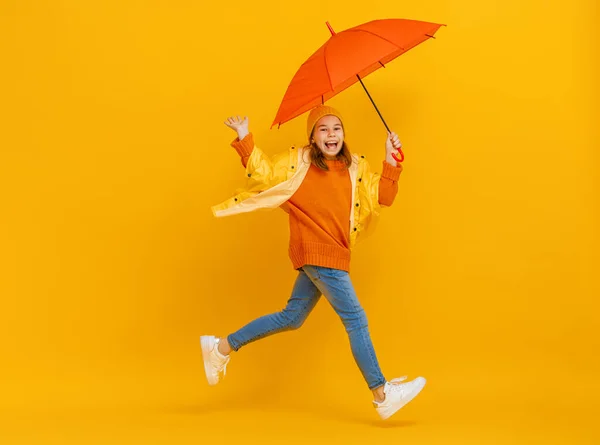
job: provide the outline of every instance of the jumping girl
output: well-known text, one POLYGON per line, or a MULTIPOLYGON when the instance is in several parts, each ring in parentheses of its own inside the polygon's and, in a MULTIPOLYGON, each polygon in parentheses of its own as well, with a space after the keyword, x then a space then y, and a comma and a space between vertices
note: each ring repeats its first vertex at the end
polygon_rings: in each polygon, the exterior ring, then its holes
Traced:
POLYGON ((282 311, 260 317, 225 337, 201 336, 201 345, 206 375, 209 385, 216 385, 225 374, 231 353, 256 340, 281 332, 300 328, 323 294, 339 316, 348 335, 353 357, 374 397, 373 404, 382 419, 387 419, 415 397, 424 387, 426 380, 422 377, 403 383, 405 377, 386 380, 380 368, 370 336, 366 315, 357 297, 349 275, 351 250, 357 239, 383 207, 391 206, 398 191, 397 182, 402 169, 391 154, 398 154, 401 144, 396 133, 390 132, 385 144, 386 153, 381 174, 371 172, 365 157, 351 153, 345 140, 345 132, 341 114, 332 107, 321 105, 310 111, 307 122, 308 145, 298 148, 294 147, 269 159, 255 144, 248 127, 248 118, 230 117, 224 123, 237 132, 237 137, 231 145, 236 149, 246 170, 248 182, 247 189, 213 208, 214 216, 221 217, 263 209, 280 207, 288 213, 290 230, 289 257, 298 275, 287 305, 282 311))

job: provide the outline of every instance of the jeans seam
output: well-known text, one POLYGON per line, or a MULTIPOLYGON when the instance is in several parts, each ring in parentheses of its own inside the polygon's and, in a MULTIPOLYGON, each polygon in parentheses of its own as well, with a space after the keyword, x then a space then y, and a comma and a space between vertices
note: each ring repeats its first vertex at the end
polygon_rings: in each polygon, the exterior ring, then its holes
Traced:
POLYGON ((376 365, 376 372, 377 370, 380 375, 382 375, 381 369, 375 356, 374 349, 372 343, 373 342, 368 342, 367 343, 366 338, 368 334, 368 328, 365 326, 366 327, 361 330, 363 331, 361 334, 366 344, 370 344, 371 345, 367 348, 369 352, 369 355, 371 359, 373 364, 376 365))

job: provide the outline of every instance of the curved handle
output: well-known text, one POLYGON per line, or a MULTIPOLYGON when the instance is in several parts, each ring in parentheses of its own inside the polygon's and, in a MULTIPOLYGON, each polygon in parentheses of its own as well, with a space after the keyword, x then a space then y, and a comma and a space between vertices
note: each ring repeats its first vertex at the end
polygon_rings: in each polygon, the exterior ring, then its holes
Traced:
POLYGON ((399 160, 394 153, 392 153, 392 157, 398 162, 402 163, 404 160, 404 154, 401 149, 398 149, 399 153, 401 156, 401 158, 399 160))

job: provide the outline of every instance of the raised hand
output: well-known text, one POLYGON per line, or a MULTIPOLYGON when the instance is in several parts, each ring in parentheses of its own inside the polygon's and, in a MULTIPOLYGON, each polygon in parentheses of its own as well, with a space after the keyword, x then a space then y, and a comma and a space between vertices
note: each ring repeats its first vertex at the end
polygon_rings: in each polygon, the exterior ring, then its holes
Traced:
POLYGON ((249 134, 249 121, 247 116, 242 119, 240 116, 231 116, 225 120, 224 124, 238 133, 238 137, 241 141, 245 136, 249 134))

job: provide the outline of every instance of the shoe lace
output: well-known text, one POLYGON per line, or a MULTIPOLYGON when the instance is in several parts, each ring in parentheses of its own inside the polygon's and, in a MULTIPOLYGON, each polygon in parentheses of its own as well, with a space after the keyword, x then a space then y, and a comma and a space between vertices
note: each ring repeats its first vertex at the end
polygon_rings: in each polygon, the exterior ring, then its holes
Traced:
MULTIPOLYGON (((387 392, 387 393, 401 391, 403 390, 403 387, 401 387, 401 382, 405 381, 407 378, 407 376, 403 376, 391 380, 389 381, 387 387, 388 387, 387 392)), ((376 408, 383 402, 378 402, 374 401, 373 404, 376 408)))
POLYGON ((407 379, 407 376, 403 376, 401 377, 395 378, 388 382, 389 383, 389 387, 391 391, 395 391, 402 390, 401 383, 407 379))
POLYGON ((401 382, 406 380, 407 378, 407 376, 404 376, 400 377, 393 379, 388 383, 392 384, 399 384, 401 382))

